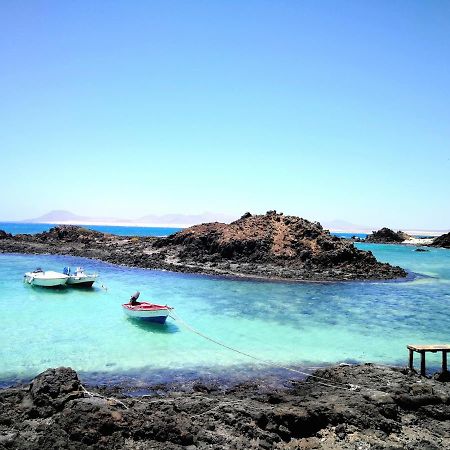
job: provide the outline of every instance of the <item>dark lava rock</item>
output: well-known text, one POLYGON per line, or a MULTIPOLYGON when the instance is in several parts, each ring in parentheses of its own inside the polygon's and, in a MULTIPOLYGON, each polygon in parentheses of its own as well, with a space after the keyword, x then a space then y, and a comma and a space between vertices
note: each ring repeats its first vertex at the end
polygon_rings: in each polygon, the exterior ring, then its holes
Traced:
POLYGON ((12 238, 12 234, 8 233, 3 230, 0 230, 0 239, 12 238))
POLYGON ((416 251, 414 252, 429 252, 429 251, 428 249, 418 248, 414 250, 416 251))
POLYGON ((237 263, 240 267, 239 272, 250 273, 254 272, 265 273, 261 269, 262 264, 273 273, 275 266, 281 274, 279 277, 305 279, 380 279, 405 277, 406 273, 403 269, 379 263, 370 252, 359 250, 350 241, 333 236, 317 222, 313 222, 294 216, 285 216, 269 210, 266 215, 253 215, 246 214, 232 224, 212 223, 193 226, 158 241, 154 246, 167 249, 182 261, 188 262, 195 261, 221 263, 237 263))
POLYGON ((447 233, 438 237, 436 237, 430 245, 434 247, 441 247, 445 248, 450 249, 450 232, 448 233, 447 233))
POLYGON ((266 215, 252 215, 248 212, 232 224, 212 223, 193 226, 165 238, 118 236, 99 232, 76 226, 66 225, 53 227, 49 231, 33 235, 18 235, 0 241, 0 252, 33 253, 46 253, 87 257, 128 266, 193 273, 200 273, 226 276, 271 279, 286 279, 300 281, 327 281, 386 279, 403 278, 408 274, 401 268, 378 262, 371 253, 357 249, 351 241, 333 236, 318 223, 293 216, 286 216, 270 210, 266 215))
POLYGON ((104 233, 88 229, 83 227, 71 225, 60 225, 52 228, 48 231, 46 231, 34 235, 34 239, 42 241, 63 241, 67 242, 80 240, 86 242, 96 238, 104 238, 106 234, 104 233))
POLYGON ((385 227, 377 231, 373 231, 371 235, 368 235, 364 241, 374 243, 399 243, 411 238, 411 236, 401 231, 395 232, 388 228, 385 227))
POLYGON ((177 391, 176 384, 165 390, 165 396, 127 397, 120 393, 121 387, 112 387, 108 390, 121 399, 104 396, 108 389, 103 387, 102 394, 89 392, 83 388, 75 372, 70 368, 49 369, 34 379, 30 385, 0 390, 0 449, 148 449, 245 449, 249 448, 286 449, 317 449, 450 448, 450 384, 433 379, 422 378, 413 372, 370 365, 325 368, 315 372, 315 378, 290 383, 289 387, 275 389, 260 379, 227 389, 195 389, 191 391, 177 391))
POLYGON ((34 405, 41 411, 40 415, 60 409, 67 401, 84 396, 77 374, 73 369, 62 367, 57 369, 48 369, 37 377, 31 382, 29 392, 34 405))

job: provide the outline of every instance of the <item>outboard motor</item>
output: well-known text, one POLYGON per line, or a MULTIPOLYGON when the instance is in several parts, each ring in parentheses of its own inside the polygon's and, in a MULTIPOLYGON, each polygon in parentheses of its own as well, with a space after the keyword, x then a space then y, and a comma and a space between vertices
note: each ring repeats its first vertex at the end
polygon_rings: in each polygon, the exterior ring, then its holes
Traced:
POLYGON ((63 272, 64 275, 68 275, 69 277, 70 273, 70 267, 64 267, 63 272))
POLYGON ((136 302, 139 297, 141 292, 137 291, 131 296, 130 301, 130 303, 136 302))

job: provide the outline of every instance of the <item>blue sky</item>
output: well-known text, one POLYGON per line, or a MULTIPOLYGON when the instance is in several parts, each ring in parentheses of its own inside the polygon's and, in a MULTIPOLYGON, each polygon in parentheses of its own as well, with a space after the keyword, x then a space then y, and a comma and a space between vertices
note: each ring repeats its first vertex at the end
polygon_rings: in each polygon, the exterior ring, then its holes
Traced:
POLYGON ((274 209, 314 220, 344 219, 361 225, 430 228, 450 228, 450 2, 444 1, 113 1, 29 1, 3 0, 0 4, 0 141, 2 172, 0 179, 0 219, 21 219, 40 215, 52 209, 66 209, 82 215, 136 217, 151 213, 196 213, 208 211, 236 214, 274 209))

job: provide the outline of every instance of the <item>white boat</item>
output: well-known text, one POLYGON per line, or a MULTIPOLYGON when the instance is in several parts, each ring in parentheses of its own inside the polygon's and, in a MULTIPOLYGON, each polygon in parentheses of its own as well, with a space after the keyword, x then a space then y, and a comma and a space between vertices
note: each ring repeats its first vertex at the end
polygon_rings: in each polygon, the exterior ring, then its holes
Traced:
POLYGON ((85 273, 84 269, 78 266, 73 274, 72 274, 69 267, 64 267, 64 274, 68 275, 67 285, 74 287, 92 287, 92 286, 98 277, 98 274, 94 273, 90 274, 85 273))
POLYGON ((58 287, 66 285, 69 277, 65 274, 53 271, 44 271, 39 268, 34 271, 25 273, 24 277, 24 281, 33 286, 48 287, 58 287))

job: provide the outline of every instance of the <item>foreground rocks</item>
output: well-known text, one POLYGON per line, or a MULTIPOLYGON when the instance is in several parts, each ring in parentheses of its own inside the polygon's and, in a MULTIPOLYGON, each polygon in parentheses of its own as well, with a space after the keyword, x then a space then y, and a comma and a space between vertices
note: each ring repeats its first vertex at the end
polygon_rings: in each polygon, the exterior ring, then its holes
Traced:
POLYGON ((375 243, 400 243, 413 237, 401 231, 394 232, 394 231, 386 227, 385 227, 377 231, 373 231, 372 234, 368 235, 364 242, 375 243))
POLYGON ((116 236, 89 230, 75 226, 59 226, 41 234, 8 236, 0 240, 0 252, 44 253, 73 255, 94 258, 113 263, 137 267, 195 273, 273 279, 286 279, 312 281, 389 279, 402 278, 408 274, 401 268, 378 262, 371 252, 359 250, 350 241, 333 236, 318 223, 293 216, 286 216, 272 211, 264 215, 253 216, 248 213, 232 224, 212 223, 193 226, 165 238, 116 236))
POLYGON ((49 369, 34 379, 29 385, 0 391, 0 449, 137 449, 327 449, 437 449, 450 448, 450 384, 423 378, 405 370, 375 367, 371 365, 337 367, 321 370, 315 373, 320 379, 312 378, 303 382, 292 382, 288 388, 272 390, 262 382, 248 383, 225 390, 216 385, 195 384, 192 392, 158 390, 164 394, 135 398, 126 397, 116 388, 86 391, 71 368, 49 369))

